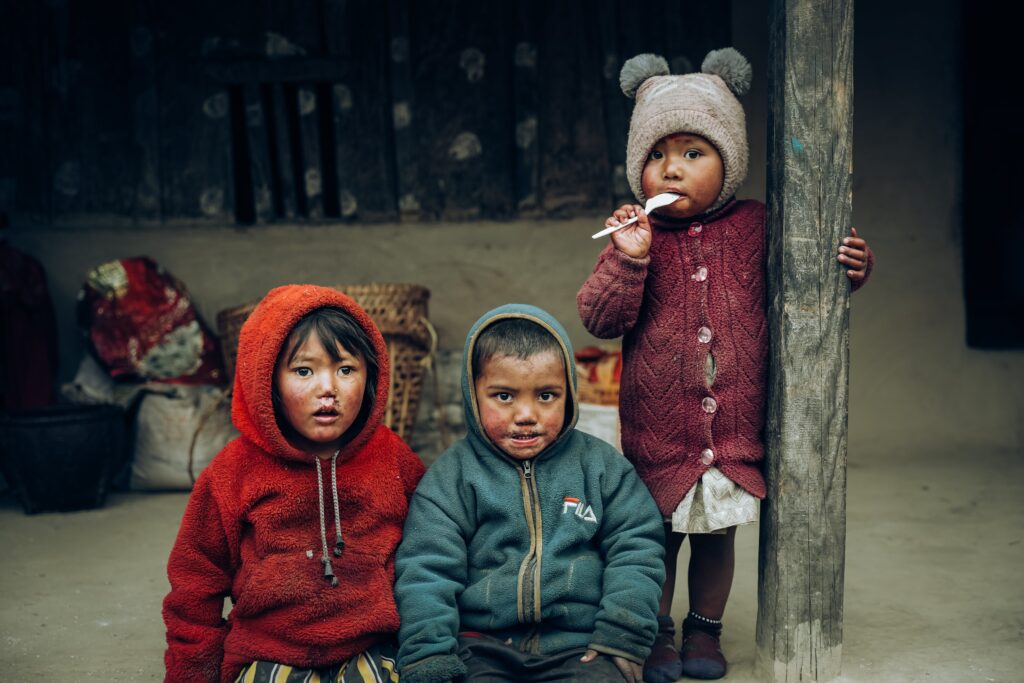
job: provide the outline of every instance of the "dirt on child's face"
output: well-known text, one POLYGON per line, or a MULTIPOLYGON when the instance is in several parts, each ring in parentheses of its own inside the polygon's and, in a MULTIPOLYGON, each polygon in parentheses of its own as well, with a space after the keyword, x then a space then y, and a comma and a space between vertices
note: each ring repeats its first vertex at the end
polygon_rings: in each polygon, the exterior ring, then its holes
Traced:
POLYGON ((338 344, 339 360, 335 360, 326 350, 316 334, 310 334, 289 361, 284 353, 276 368, 274 381, 280 398, 281 412, 291 428, 286 433, 289 442, 297 448, 320 457, 328 457, 340 446, 343 436, 358 416, 363 400, 367 374, 366 363, 359 357, 338 344))
POLYGON ((667 136, 659 140, 649 154, 641 176, 641 186, 647 199, 663 192, 672 192, 682 195, 680 199, 665 207, 657 209, 655 213, 676 218, 690 217, 704 213, 714 204, 722 188, 724 180, 724 166, 720 155, 715 147, 703 137, 693 134, 681 133, 667 136))
POLYGON ((539 454, 559 437, 565 422, 566 396, 566 374, 562 357, 554 351, 545 351, 524 359, 503 355, 495 356, 486 361, 474 384, 482 428, 489 439, 510 457, 519 460, 527 460, 539 454))

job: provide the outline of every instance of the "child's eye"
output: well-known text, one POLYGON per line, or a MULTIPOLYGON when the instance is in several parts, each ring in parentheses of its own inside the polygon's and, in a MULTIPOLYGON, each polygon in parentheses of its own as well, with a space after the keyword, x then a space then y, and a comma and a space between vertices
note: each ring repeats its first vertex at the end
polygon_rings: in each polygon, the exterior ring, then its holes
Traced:
POLYGON ((312 375, 312 370, 307 367, 300 367, 293 370, 297 375, 301 377, 308 377, 312 375))
POLYGON ((691 149, 686 151, 684 155, 686 159, 693 160, 697 159, 702 156, 701 152, 695 149, 691 149))
POLYGON ((652 150, 648 158, 651 160, 658 160, 662 159, 664 155, 661 151, 657 150, 652 150))
POLYGON ((339 374, 346 376, 351 374, 356 370, 351 366, 342 366, 339 370, 339 374))
POLYGON ((497 399, 502 402, 507 402, 511 400, 511 394, 507 392, 499 392, 495 395, 497 399))

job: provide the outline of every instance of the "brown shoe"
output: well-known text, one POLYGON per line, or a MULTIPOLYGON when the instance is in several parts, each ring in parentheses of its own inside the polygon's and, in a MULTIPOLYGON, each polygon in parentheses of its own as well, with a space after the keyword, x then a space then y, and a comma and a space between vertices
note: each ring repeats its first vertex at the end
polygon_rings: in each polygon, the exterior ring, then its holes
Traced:
POLYGON ((682 671, 683 675, 692 678, 709 680, 722 678, 726 674, 727 663, 721 650, 719 638, 712 635, 702 630, 684 628, 683 641, 681 651, 682 671))
POLYGON ((658 616, 659 629, 650 654, 645 662, 643 672, 643 682, 648 683, 674 683, 680 678, 682 671, 679 651, 675 647, 675 631, 674 624, 671 618, 666 616, 658 616))

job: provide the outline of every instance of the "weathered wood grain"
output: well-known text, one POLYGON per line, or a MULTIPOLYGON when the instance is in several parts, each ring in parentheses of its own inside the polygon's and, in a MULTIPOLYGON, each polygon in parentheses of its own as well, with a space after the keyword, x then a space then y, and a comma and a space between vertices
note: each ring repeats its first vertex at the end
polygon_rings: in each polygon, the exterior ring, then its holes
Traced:
POLYGON ((159 105, 159 96, 157 78, 157 63, 153 0, 138 0, 130 5, 129 39, 131 62, 131 109, 133 116, 133 135, 138 173, 136 181, 134 204, 134 218, 138 221, 160 220, 162 216, 161 204, 159 105))
POLYGON ((392 47, 388 40, 388 2, 349 2, 344 5, 343 20, 331 22, 328 43, 333 54, 351 57, 353 67, 347 77, 333 82, 337 174, 339 179, 339 200, 341 216, 346 220, 373 221, 395 221, 398 217, 398 205, 392 98, 389 75, 391 69, 392 47))
POLYGON ((225 224, 233 221, 234 199, 230 99, 227 89, 208 75, 205 67, 209 60, 222 58, 233 53, 231 42, 226 37, 234 18, 229 8, 196 0, 190 0, 172 6, 158 3, 153 6, 156 48, 159 56, 157 70, 159 105, 161 204, 164 218, 181 218, 209 224, 225 224))
POLYGON ((293 141, 298 137, 291 134, 293 128, 291 124, 298 116, 288 112, 294 112, 297 107, 294 96, 294 87, 289 91, 287 84, 278 84, 264 90, 264 113, 269 133, 272 138, 270 153, 273 185, 276 197, 275 204, 278 217, 290 221, 300 212, 298 194, 297 175, 293 151, 293 141))
POLYGON ((50 109, 53 96, 51 85, 52 63, 47 55, 51 48, 49 37, 50 28, 46 6, 35 3, 9 3, 0 22, 0 211, 20 214, 35 222, 48 223, 51 219, 52 194, 50 109))
POLYGON ((431 170, 416 179, 424 217, 454 220, 488 217, 509 217, 512 205, 513 127, 511 80, 513 55, 510 27, 516 9, 508 3, 485 4, 468 0, 451 0, 447 2, 410 4, 409 41, 414 93, 430 93, 425 97, 417 97, 414 117, 417 135, 417 153, 420 163, 431 170))
POLYGON ((424 199, 421 195, 421 161, 417 153, 416 130, 418 113, 413 78, 413 69, 410 59, 411 52, 409 19, 410 9, 410 0, 389 0, 388 5, 390 60, 390 79, 395 169, 399 215, 403 221, 417 220, 422 216, 424 199))
POLYGON ((769 100, 768 247, 767 264, 771 338, 766 467, 768 497, 762 508, 759 567, 759 604, 757 626, 757 667, 764 681, 828 681, 839 675, 842 649, 848 377, 848 280, 835 258, 836 248, 850 228, 852 195, 853 1, 844 0, 822 3, 809 0, 773 0, 769 100))
POLYGON ((538 191, 539 174, 538 68, 539 34, 537 27, 540 14, 535 3, 524 3, 515 4, 516 12, 514 29, 515 41, 513 49, 513 81, 515 160, 514 178, 516 209, 521 217, 539 216, 540 208, 538 191))
POLYGON ((0 69, 0 130, 8 140, 0 167, 0 208, 62 223, 187 221, 214 224, 326 218, 363 221, 493 219, 601 211, 627 198, 622 167, 630 102, 618 92, 617 73, 623 59, 639 51, 659 52, 673 61, 679 47, 696 43, 683 35, 728 34, 728 4, 706 0, 653 0, 639 13, 631 0, 602 0, 596 7, 534 0, 511 4, 476 3, 470 0, 355 2, 348 0, 276 0, 272 3, 112 0, 100 8, 65 2, 17 5, 0 28, 8 58, 0 69))
POLYGON ((627 179, 625 165, 625 153, 628 136, 630 99, 623 94, 619 81, 619 76, 624 60, 634 55, 622 55, 619 49, 620 12, 618 0, 599 0, 596 8, 602 52, 602 66, 605 130, 610 171, 609 184, 613 207, 634 200, 627 179))
POLYGON ((545 215, 560 216, 607 207, 609 170, 606 139, 604 130, 602 56, 596 15, 566 3, 550 3, 543 6, 540 21, 538 60, 539 76, 538 110, 540 158, 539 195, 545 215))
POLYGON ((300 187, 305 198, 306 217, 311 220, 319 220, 323 218, 323 175, 321 169, 320 102, 318 102, 316 89, 311 84, 304 84, 297 88, 300 142, 297 152, 301 158, 302 179, 300 187))
POLYGON ((55 220, 76 222, 84 215, 129 216, 133 214, 136 171, 132 134, 133 114, 130 106, 129 28, 127 2, 110 2, 109 13, 95 12, 75 3, 58 3, 48 6, 54 60, 49 81, 52 94, 50 139, 53 156, 53 207, 55 220))

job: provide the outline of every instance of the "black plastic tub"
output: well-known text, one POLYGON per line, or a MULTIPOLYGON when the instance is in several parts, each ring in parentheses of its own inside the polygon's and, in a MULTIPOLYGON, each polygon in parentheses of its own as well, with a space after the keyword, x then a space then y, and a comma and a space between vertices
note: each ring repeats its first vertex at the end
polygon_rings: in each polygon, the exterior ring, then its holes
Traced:
POLYGON ((124 411, 119 407, 107 405, 94 406, 63 405, 35 410, 0 414, 0 460, 5 478, 20 500, 26 513, 79 510, 100 507, 104 503, 112 470, 120 460, 125 448, 126 424, 124 411))

